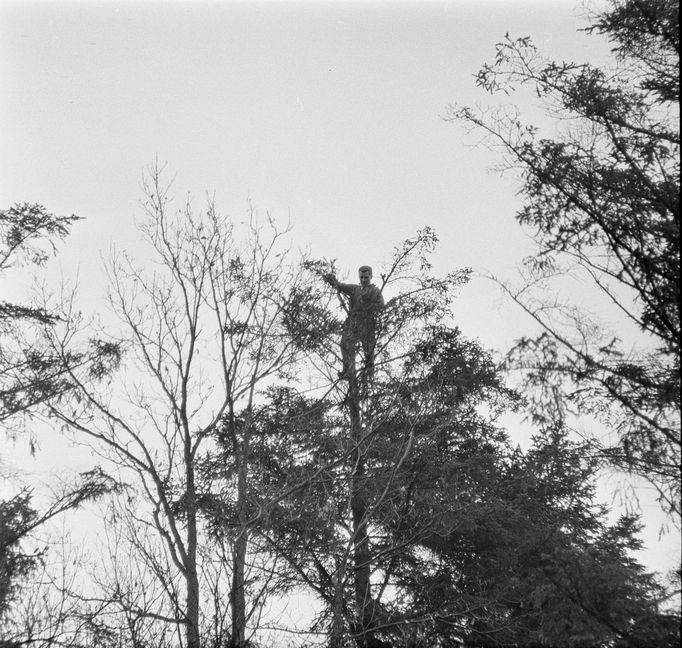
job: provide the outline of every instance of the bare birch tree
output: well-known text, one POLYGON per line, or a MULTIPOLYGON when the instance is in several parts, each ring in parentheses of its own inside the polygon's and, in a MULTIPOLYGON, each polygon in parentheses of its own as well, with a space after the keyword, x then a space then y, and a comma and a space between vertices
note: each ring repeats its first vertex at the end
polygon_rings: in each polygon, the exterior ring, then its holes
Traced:
MULTIPOLYGON (((163 183, 161 169, 151 169, 144 183, 144 219, 138 227, 153 256, 142 265, 126 253, 113 253, 107 267, 109 281, 108 302, 122 326, 110 343, 125 349, 120 373, 104 387, 94 383, 88 374, 69 363, 69 348, 88 332, 80 329, 73 317, 64 319, 64 327, 45 331, 52 349, 62 360, 68 380, 78 389, 79 406, 49 405, 48 412, 120 469, 122 477, 131 481, 147 503, 145 522, 162 544, 169 559, 167 582, 182 583, 182 594, 166 586, 165 614, 157 613, 157 620, 180 627, 186 648, 200 647, 202 573, 198 560, 201 531, 200 508, 202 495, 197 479, 197 465, 220 422, 234 420, 237 409, 249 413, 260 387, 291 366, 300 350, 289 335, 284 335, 284 314, 288 297, 296 288, 300 275, 286 263, 285 232, 278 229, 270 217, 261 229, 252 208, 248 214, 244 241, 238 241, 235 225, 218 213, 211 199, 204 211, 196 212, 189 199, 180 210, 173 209, 169 185, 163 183)), ((248 539, 247 521, 242 514, 233 545, 231 570, 232 646, 245 644, 244 568, 248 539)), ((249 434, 233 434, 232 448, 245 474, 249 451, 249 434)), ((235 499, 239 509, 245 486, 241 481, 235 499)), ((143 551, 130 559, 147 561, 143 551)))

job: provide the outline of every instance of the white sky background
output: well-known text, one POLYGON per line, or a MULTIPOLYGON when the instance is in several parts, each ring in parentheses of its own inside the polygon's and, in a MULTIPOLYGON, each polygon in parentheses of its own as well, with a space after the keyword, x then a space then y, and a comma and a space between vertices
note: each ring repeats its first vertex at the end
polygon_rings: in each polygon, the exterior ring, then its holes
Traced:
MULTIPOLYGON (((21 201, 39 202, 54 213, 85 216, 62 246, 54 271, 72 279, 79 268, 83 310, 100 310, 104 282, 100 258, 112 244, 143 255, 135 229, 142 172, 158 157, 176 177, 173 194, 181 201, 190 190, 197 208, 204 206, 206 191, 214 192, 219 209, 239 220, 245 215, 249 198, 259 211, 292 223, 295 243, 317 257, 337 258, 343 277, 354 278, 357 266, 368 262, 378 270, 396 244, 426 224, 435 228, 441 239, 435 268, 442 273, 465 265, 513 279, 515 267, 532 248, 513 217, 518 206, 513 179, 489 171, 499 160, 460 127, 443 121, 448 103, 490 103, 490 98, 474 86, 474 73, 494 56, 494 45, 508 32, 513 36, 529 35, 550 58, 600 62, 609 50, 603 40, 576 32, 587 25, 579 2, 561 0, 414 2, 6 2, 0 4, 0 209, 21 201)), ((531 324, 505 302, 490 283, 475 279, 456 302, 453 317, 466 334, 501 352, 531 324)), ((643 504, 649 524, 645 559, 654 569, 667 570, 676 562, 680 547, 674 532, 657 541, 661 520, 655 505, 643 504)), ((517 97, 526 115, 537 123, 540 114, 531 99, 517 97)), ((2 290, 13 290, 6 278, 2 290)))

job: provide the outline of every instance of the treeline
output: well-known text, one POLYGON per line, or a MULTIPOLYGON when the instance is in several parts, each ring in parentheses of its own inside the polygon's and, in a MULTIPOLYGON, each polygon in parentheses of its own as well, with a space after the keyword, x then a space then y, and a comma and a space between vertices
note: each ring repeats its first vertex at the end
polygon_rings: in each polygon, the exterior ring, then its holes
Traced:
MULTIPOLYGON (((458 289, 471 278, 467 268, 435 277, 430 261, 438 239, 428 227, 397 246, 375 276, 388 302, 377 323, 376 368, 371 376, 360 371, 357 383, 338 380, 343 309, 320 276, 334 269, 329 261, 297 257, 289 249, 289 233, 251 214, 242 230, 209 203, 203 210, 171 205, 160 168, 148 170, 141 232, 150 252, 143 264, 123 252, 108 259, 108 303, 115 318, 96 328, 68 297, 32 305, 0 302, 0 418, 11 433, 36 422, 56 435, 61 430, 91 447, 103 464, 80 477, 44 510, 33 504, 29 491, 0 502, 0 646, 237 647, 271 645, 265 630, 278 629, 282 644, 369 648, 452 646, 662 647, 679 645, 679 587, 646 572, 632 555, 640 546, 636 515, 609 522, 609 510, 595 499, 595 479, 608 466, 647 477, 674 521, 679 515, 679 129, 672 117, 679 98, 676 4, 628 0, 595 17, 593 30, 615 40, 621 76, 582 66, 542 62, 527 39, 501 43, 495 65, 485 67, 478 79, 490 91, 525 82, 590 130, 591 144, 573 128, 570 141, 537 140, 534 128, 511 132, 503 119, 490 123, 463 107, 451 114, 499 136, 515 167, 521 167, 527 204, 518 220, 535 228, 539 254, 529 261, 530 283, 556 272, 565 256, 578 261, 598 287, 640 325, 644 342, 636 354, 625 354, 616 338, 606 343, 578 317, 546 319, 547 303, 523 301, 531 286, 513 295, 545 329, 541 338, 521 340, 503 366, 453 324, 451 313, 458 289), (30 535, 48 519, 94 500, 103 512, 100 554, 83 567, 66 558, 55 572, 50 555, 28 551, 30 535), (312 627, 287 627, 267 610, 303 591, 318 602, 312 627), (514 446, 499 419, 519 410, 530 413, 536 434, 527 450, 514 446), (571 427, 575 412, 591 415, 614 434, 613 444, 577 437, 571 427), (523 370, 526 381, 521 392, 506 385, 506 367, 523 370)), ((3 272, 18 260, 42 264, 78 218, 55 216, 39 205, 21 204, 0 212, 3 272)))

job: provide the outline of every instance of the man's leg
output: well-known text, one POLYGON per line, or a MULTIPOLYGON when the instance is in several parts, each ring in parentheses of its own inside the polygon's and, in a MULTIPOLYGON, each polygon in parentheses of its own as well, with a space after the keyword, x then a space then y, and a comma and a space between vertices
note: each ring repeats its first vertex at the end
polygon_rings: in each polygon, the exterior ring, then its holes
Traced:
POLYGON ((349 379, 354 374, 355 370, 356 337, 354 328, 351 324, 347 324, 344 328, 340 344, 341 350, 343 367, 339 378, 349 379))
POLYGON ((365 370, 368 377, 373 377, 374 371, 374 358, 376 339, 373 329, 369 329, 364 332, 362 341, 365 363, 365 370))

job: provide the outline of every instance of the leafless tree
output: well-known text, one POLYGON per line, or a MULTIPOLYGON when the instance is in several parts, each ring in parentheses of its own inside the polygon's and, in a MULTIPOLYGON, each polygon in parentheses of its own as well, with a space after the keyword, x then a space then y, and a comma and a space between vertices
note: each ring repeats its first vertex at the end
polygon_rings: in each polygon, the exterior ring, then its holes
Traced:
POLYGON ((144 219, 138 227, 153 256, 142 265, 126 253, 113 253, 107 267, 109 282, 108 301, 122 328, 105 343, 125 349, 121 369, 107 384, 95 384, 91 373, 69 363, 69 349, 87 332, 70 311, 60 327, 44 330, 53 353, 63 361, 65 374, 77 390, 79 404, 75 407, 57 402, 48 405, 48 413, 118 468, 146 501, 148 518, 142 520, 163 544, 168 563, 157 565, 139 542, 134 560, 147 561, 164 591, 168 613, 163 620, 181 629, 186 648, 200 646, 202 579, 199 557, 202 493, 197 478, 197 464, 211 447, 218 424, 227 420, 240 475, 234 496, 237 515, 231 559, 231 641, 236 647, 246 643, 245 573, 249 531, 244 505, 249 448, 249 427, 231 427, 239 412, 251 412, 260 387, 290 369, 302 350, 285 330, 285 315, 291 294, 296 291, 301 276, 288 261, 285 234, 269 216, 262 228, 253 209, 248 212, 244 240, 238 240, 238 227, 218 213, 211 198, 204 211, 196 211, 188 198, 182 209, 173 210, 169 185, 162 181, 162 168, 153 167, 144 181, 144 219))

